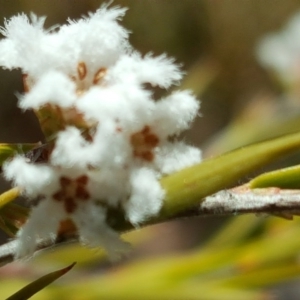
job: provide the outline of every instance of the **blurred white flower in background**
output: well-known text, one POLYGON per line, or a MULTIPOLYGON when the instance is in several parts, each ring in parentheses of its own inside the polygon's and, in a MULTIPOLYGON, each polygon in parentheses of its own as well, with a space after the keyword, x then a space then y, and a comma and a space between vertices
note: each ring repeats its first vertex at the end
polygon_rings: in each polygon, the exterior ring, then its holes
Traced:
POLYGON ((48 158, 41 162, 33 162, 22 156, 16 157, 4 165, 5 178, 13 181, 15 185, 21 187, 24 195, 32 199, 39 197, 40 201, 33 209, 28 221, 19 232, 17 258, 33 254, 38 239, 45 238, 55 239, 61 224, 64 220, 71 220, 76 227, 81 241, 91 247, 103 246, 111 256, 126 251, 128 247, 108 225, 106 219, 106 212, 110 207, 122 209, 127 220, 136 225, 150 217, 158 214, 163 204, 164 192, 159 182, 160 177, 199 162, 201 158, 201 151, 176 140, 176 135, 188 128, 198 112, 199 103, 189 91, 176 91, 161 100, 154 100, 152 90, 145 88, 145 84, 166 89, 180 81, 182 75, 177 65, 164 55, 154 57, 150 54, 143 57, 131 47, 128 41, 128 32, 118 24, 127 9, 105 6, 78 21, 69 20, 68 24, 47 30, 43 29, 44 19, 33 15, 29 18, 22 14, 5 21, 5 26, 0 30, 5 38, 0 41, 0 65, 6 69, 21 68, 24 75, 25 94, 20 98, 19 104, 22 109, 34 109, 49 146, 48 158))
POLYGON ((276 76, 280 79, 281 82, 289 88, 292 88, 300 83, 300 12, 299 14, 294 15, 286 25, 280 32, 271 34, 263 38, 260 42, 257 48, 257 56, 260 63, 265 67, 275 72, 276 76))

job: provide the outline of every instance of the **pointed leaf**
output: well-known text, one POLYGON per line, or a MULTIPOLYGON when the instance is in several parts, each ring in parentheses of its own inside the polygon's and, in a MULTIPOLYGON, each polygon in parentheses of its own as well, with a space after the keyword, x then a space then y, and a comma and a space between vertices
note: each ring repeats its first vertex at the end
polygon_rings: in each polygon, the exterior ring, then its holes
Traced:
POLYGON ((14 200, 20 195, 20 189, 17 187, 15 187, 5 192, 0 195, 0 209, 5 205, 14 200))
POLYGON ((30 298, 32 296, 38 292, 43 289, 54 281, 62 276, 72 269, 73 267, 76 263, 74 263, 69 266, 65 268, 59 270, 48 274, 44 276, 29 284, 5 300, 22 300, 30 298))
POLYGON ((10 237, 12 238, 14 237, 16 232, 18 231, 16 230, 10 230, 12 229, 8 226, 7 225, 5 221, 4 222, 3 218, 0 217, 0 229, 4 232, 10 237))
POLYGON ((257 177, 250 181, 250 188, 260 188, 273 187, 277 187, 285 189, 300 189, 300 165, 299 165, 291 167, 282 169, 266 173, 263 174, 257 177))
POLYGON ((1 229, 6 232, 9 236, 15 236, 17 232, 20 228, 26 221, 28 217, 29 213, 29 208, 26 208, 14 203, 9 203, 3 207, 0 208, 0 216, 1 224, 0 229, 1 229))

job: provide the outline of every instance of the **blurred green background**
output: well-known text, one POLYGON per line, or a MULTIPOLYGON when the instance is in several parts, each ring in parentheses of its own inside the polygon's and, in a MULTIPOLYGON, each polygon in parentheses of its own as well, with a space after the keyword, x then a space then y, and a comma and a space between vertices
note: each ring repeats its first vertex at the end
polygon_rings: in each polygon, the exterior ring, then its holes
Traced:
MULTIPOLYGON (((297 96, 287 97, 288 91, 266 70, 258 64, 255 52, 260 39, 269 33, 279 30, 292 15, 300 9, 300 2, 296 0, 200 0, 129 0, 127 1, 114 1, 112 5, 121 5, 129 8, 122 24, 132 32, 130 39, 135 48, 142 53, 152 52, 156 55, 166 53, 180 63, 187 74, 181 88, 191 88, 201 101, 201 114, 190 131, 183 134, 183 138, 190 143, 203 148, 205 158, 251 143, 297 130, 300 123, 300 103, 297 96)), ((194 219, 175 221, 141 230, 141 234, 135 233, 136 246, 128 259, 116 265, 95 261, 88 263, 91 254, 77 248, 63 250, 53 257, 42 255, 29 266, 11 265, 3 269, 0 274, 4 278, 10 278, 7 284, 8 296, 18 284, 10 279, 20 276, 32 280, 53 266, 58 267, 63 263, 67 264, 82 258, 86 267, 83 272, 70 276, 76 286, 76 279, 83 280, 90 276, 115 272, 118 268, 140 258, 163 257, 178 254, 182 255, 195 247, 199 247, 222 227, 227 219, 214 217, 207 219, 194 219)), ((0 142, 29 142, 44 141, 33 113, 21 112, 17 107, 17 94, 22 92, 22 80, 20 71, 0 70, 0 93, 1 97, 0 116, 0 142)), ((0 24, 3 25, 3 20, 21 12, 47 16, 46 27, 56 24, 63 24, 67 18, 75 19, 91 11, 95 11, 105 1, 91 0, 0 0, 0 24)), ((79 299, 145 299, 151 288, 135 294, 123 294, 124 298, 115 295, 110 298, 89 297, 79 299)), ((287 284, 277 289, 278 299, 295 299, 300 293, 292 284, 290 298, 284 298, 287 284)), ((250 236, 257 231, 262 231, 261 222, 254 218, 247 220, 251 224, 250 236)), ((300 162, 300 155, 296 155, 272 167, 283 166, 300 162)), ((187 293, 177 299, 209 299, 197 297, 196 291, 191 296, 187 293)), ((175 299, 173 295, 163 298, 161 294, 151 299, 175 299)), ((257 299, 258 295, 249 293, 249 299, 257 299)), ((55 299, 46 294, 39 299, 55 299)), ((246 299, 246 296, 237 294, 236 299, 246 299)), ((234 299, 231 294, 227 297, 213 299, 234 299)), ((279 226, 274 223, 265 227, 279 226)), ((117 280, 114 284, 118 286, 117 280)))

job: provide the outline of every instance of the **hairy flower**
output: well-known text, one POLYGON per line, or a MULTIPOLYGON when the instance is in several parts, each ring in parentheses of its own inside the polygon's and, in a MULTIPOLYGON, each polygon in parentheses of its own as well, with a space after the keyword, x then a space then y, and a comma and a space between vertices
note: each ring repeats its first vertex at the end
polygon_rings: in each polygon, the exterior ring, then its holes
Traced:
POLYGON ((34 251, 38 238, 46 238, 55 239, 61 223, 65 220, 71 220, 77 228, 80 240, 89 246, 95 247, 102 246, 112 255, 125 251, 128 247, 110 227, 106 220, 106 213, 109 208, 121 208, 127 220, 136 225, 158 214, 163 204, 164 192, 158 180, 163 176, 200 161, 200 150, 177 141, 171 142, 169 138, 188 128, 197 114, 199 103, 188 91, 176 91, 161 100, 154 100, 152 91, 145 88, 145 83, 162 88, 167 88, 181 79, 182 75, 177 65, 164 55, 154 57, 150 54, 143 57, 136 51, 132 49, 128 41, 128 32, 117 22, 125 14, 125 9, 102 6, 97 12, 77 21, 71 21, 66 25, 48 30, 43 29, 44 18, 31 17, 31 21, 24 15, 19 15, 5 22, 5 28, 0 28, 5 37, 0 43, 0 63, 5 69, 21 68, 24 74, 25 93, 20 99, 20 107, 24 109, 34 109, 49 145, 49 154, 47 160, 40 162, 34 162, 22 157, 17 157, 4 165, 4 173, 7 179, 12 180, 14 184, 22 188, 24 195, 33 198, 39 196, 39 202, 32 210, 31 216, 18 234, 19 244, 17 258, 29 255, 34 251))
POLYGON ((283 29, 279 32, 268 35, 262 39, 258 46, 257 51, 258 58, 262 65, 276 72, 276 75, 286 84, 298 86, 300 79, 300 44, 299 40, 300 32, 300 14, 299 12, 294 16, 292 17, 283 29))

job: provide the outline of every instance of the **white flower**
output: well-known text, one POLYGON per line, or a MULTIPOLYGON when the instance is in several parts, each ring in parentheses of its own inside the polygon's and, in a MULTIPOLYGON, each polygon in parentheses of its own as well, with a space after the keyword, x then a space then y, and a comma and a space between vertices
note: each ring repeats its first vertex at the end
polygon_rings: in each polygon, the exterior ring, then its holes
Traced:
POLYGON ((129 48, 128 39, 128 32, 116 22, 119 19, 125 14, 126 9, 115 8, 107 9, 107 5, 103 7, 93 14, 76 22, 69 20, 69 25, 62 26, 58 32, 53 30, 47 31, 43 29, 45 18, 41 18, 31 15, 31 20, 23 14, 14 17, 10 20, 5 22, 5 28, 2 28, 0 32, 8 38, 1 41, 0 46, 0 64, 6 68, 22 68, 23 72, 37 79, 47 71, 55 69, 67 74, 74 75, 76 72, 78 63, 84 61, 90 71, 90 75, 95 73, 101 67, 107 67, 116 62, 120 55, 129 48))
POLYGON ((271 34, 263 38, 260 42, 257 48, 257 53, 258 59, 262 64, 264 66, 276 72, 276 73, 284 83, 294 84, 298 84, 300 80, 300 13, 298 13, 288 22, 284 29, 280 32, 271 34))
POLYGON ((135 226, 158 214, 163 204, 164 191, 158 181, 162 176, 199 162, 202 156, 199 150, 179 142, 170 142, 169 138, 188 128, 198 112, 199 103, 189 91, 175 91, 170 96, 154 101, 152 92, 144 87, 146 83, 163 88, 167 88, 181 80, 182 73, 172 60, 164 55, 154 57, 150 54, 143 57, 131 48, 128 42, 128 32, 116 22, 125 14, 125 9, 102 7, 97 12, 76 22, 72 21, 54 30, 43 30, 44 18, 31 17, 31 23, 25 15, 19 15, 5 22, 5 27, 0 30, 7 37, 0 41, 0 64, 5 68, 21 68, 25 75, 24 82, 26 92, 20 99, 20 107, 24 109, 33 109, 36 113, 48 141, 47 157, 41 162, 29 161, 23 157, 17 157, 4 165, 4 173, 6 178, 13 181, 15 185, 21 187, 25 196, 32 197, 39 196, 39 204, 32 209, 31 216, 18 234, 18 257, 29 255, 34 251, 38 239, 47 238, 54 240, 62 222, 66 219, 71 220, 77 228, 81 242, 93 247, 103 246, 112 256, 128 249, 128 245, 121 240, 118 235, 107 223, 106 218, 107 210, 114 208, 122 209, 127 220, 135 226))

